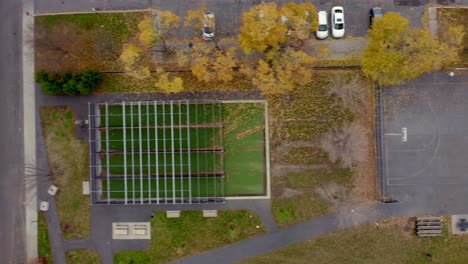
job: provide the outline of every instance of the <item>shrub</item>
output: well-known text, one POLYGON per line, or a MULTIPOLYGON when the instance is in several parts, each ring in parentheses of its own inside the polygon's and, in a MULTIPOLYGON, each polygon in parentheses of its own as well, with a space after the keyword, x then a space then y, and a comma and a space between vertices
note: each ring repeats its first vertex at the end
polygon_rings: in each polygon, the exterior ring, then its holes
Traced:
POLYGON ((67 95, 71 96, 84 95, 88 95, 92 93, 102 79, 102 74, 96 71, 87 70, 77 73, 68 73, 56 74, 41 72, 36 73, 36 82, 40 84, 41 88, 45 93, 57 95, 67 95))

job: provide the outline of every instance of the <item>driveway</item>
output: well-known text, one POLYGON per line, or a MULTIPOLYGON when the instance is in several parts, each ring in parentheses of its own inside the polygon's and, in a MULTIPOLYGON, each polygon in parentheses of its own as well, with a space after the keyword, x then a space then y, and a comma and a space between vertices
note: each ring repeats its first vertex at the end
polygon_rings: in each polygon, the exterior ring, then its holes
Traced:
POLYGON ((382 88, 382 132, 381 136, 382 144, 382 181, 384 194, 402 203, 416 203, 431 208, 452 208, 467 199, 468 187, 468 92, 467 86, 468 75, 456 75, 452 77, 442 71, 434 74, 427 75, 403 85, 382 88))

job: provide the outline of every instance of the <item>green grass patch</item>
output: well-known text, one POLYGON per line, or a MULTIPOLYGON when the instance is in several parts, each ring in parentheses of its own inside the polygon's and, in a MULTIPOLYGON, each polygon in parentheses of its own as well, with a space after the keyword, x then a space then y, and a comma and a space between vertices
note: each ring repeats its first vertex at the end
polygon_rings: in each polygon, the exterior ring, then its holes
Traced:
MULTIPOLYGON (((176 153, 140 154, 142 155, 136 154, 132 156, 132 154, 122 155, 124 154, 115 154, 111 155, 109 161, 110 169, 110 173, 114 175, 124 175, 125 172, 139 175, 141 173, 147 176, 150 172, 153 176, 157 173, 160 175, 166 174, 170 175, 174 173, 178 174, 183 173, 202 173, 223 172, 222 163, 223 154, 220 152, 199 152, 201 153, 192 152, 190 153, 176 153)), ((103 175, 107 174, 107 157, 102 154, 102 161, 103 175)))
POLYGON ((255 195, 264 194, 265 190, 264 182, 265 175, 264 168, 265 164, 264 149, 264 129, 265 123, 264 114, 264 103, 248 103, 230 104, 223 104, 224 110, 224 139, 225 153, 224 164, 226 175, 226 195, 255 195))
MULTIPOLYGON (((224 167, 225 178, 213 180, 202 186, 202 190, 209 186, 208 191, 199 192, 198 178, 178 180, 173 183, 178 186, 184 184, 184 191, 175 193, 176 197, 188 197, 191 189, 192 196, 212 197, 215 192, 219 195, 223 192, 228 196, 241 195, 261 195, 265 193, 264 122, 264 103, 228 103, 220 105, 206 105, 209 107, 200 107, 203 105, 177 106, 176 112, 191 113, 190 122, 205 124, 210 122, 223 120, 223 128, 166 128, 158 128, 150 127, 134 128, 140 124, 133 124, 133 128, 101 130, 101 149, 105 150, 120 151, 111 153, 107 162, 107 155, 101 155, 103 175, 109 172, 113 175, 134 175, 138 179, 141 173, 144 178, 148 175, 171 176, 173 172, 177 174, 222 172, 224 167), (214 148, 224 147, 224 152, 187 152, 163 153, 172 149, 191 150, 210 150, 214 148), (142 150, 159 151, 158 153, 129 154, 129 152, 142 150), (203 115, 205 109, 211 117, 210 121, 205 118, 192 118, 203 115), (225 190, 220 190, 223 181, 227 184, 225 190), (123 154, 124 146, 128 154, 123 154)), ((152 197, 157 197, 155 193, 158 185, 161 181, 154 180, 150 185, 146 179, 135 184, 128 179, 127 184, 128 189, 136 188, 137 192, 142 188, 145 192, 136 197, 148 197, 151 193, 145 193, 150 187, 152 197)), ((121 198, 125 196, 124 189, 125 181, 112 179, 110 185, 112 198, 121 198)), ((113 106, 108 108, 109 113, 115 115, 121 115, 117 118, 111 117, 107 122, 115 127, 123 124, 123 107, 113 106)), ((168 124, 165 122, 160 123, 161 118, 147 117, 142 126, 168 124)), ((162 106, 155 107, 140 107, 140 113, 146 113, 163 112, 162 106)), ((125 117, 130 109, 137 110, 138 106, 127 106, 125 112, 125 117)), ((186 119, 178 124, 184 124, 189 120, 186 119)), ((104 180, 105 187, 103 191, 107 191, 107 184, 104 180)), ((168 193, 169 198, 175 194, 168 193)), ((170 115, 164 119, 171 119, 170 115)), ((101 122, 105 119, 101 115, 101 122)), ((101 107, 101 112, 106 109, 101 107)), ((135 115, 136 120, 140 119, 135 115)), ((102 196, 107 197, 107 193, 102 196)))
POLYGON ((53 259, 51 251, 51 245, 48 234, 48 229, 45 217, 43 213, 39 211, 38 216, 38 259, 39 259, 41 263, 48 263, 52 264, 53 263, 53 259))
POLYGON ((272 209, 275 219, 280 226, 285 226, 301 222, 309 219, 315 216, 326 213, 329 209, 329 205, 321 199, 321 197, 316 193, 316 189, 322 184, 333 182, 345 187, 350 187, 351 177, 351 169, 346 169, 337 168, 332 170, 310 170, 299 173, 291 173, 279 178, 273 178, 273 192, 287 188, 298 192, 299 193, 284 197, 277 195, 272 202, 272 209))
POLYGON ((135 126, 152 126, 156 125, 160 126, 181 125, 199 125, 220 123, 222 120, 222 105, 217 103, 203 104, 191 104, 187 106, 185 103, 181 102, 181 104, 177 103, 171 104, 160 104, 154 107, 154 104, 147 106, 143 103, 141 106, 135 105, 122 107, 121 105, 112 105, 107 107, 109 120, 106 121, 106 115, 107 111, 105 106, 100 106, 101 118, 101 126, 105 126, 107 122, 107 127, 122 127, 125 123, 127 127, 132 124, 135 126))
POLYGON ((219 211, 217 218, 203 218, 201 211, 183 211, 180 218, 167 218, 164 212, 158 212, 155 217, 151 222, 151 236, 150 249, 143 251, 122 251, 117 253, 114 257, 114 264, 128 264, 132 263, 147 264, 165 263, 182 257, 196 254, 233 243, 243 239, 257 235, 264 232, 264 228, 256 228, 257 225, 261 225, 261 220, 249 211, 219 211))
POLYGON ((97 264, 101 263, 100 257, 96 251, 92 250, 71 250, 66 252, 66 256, 67 262, 69 264, 77 264, 88 263, 97 264))
MULTIPOLYGON (((427 238, 421 238, 414 235, 413 230, 408 223, 408 218, 386 219, 379 222, 365 225, 340 231, 309 240, 260 256, 240 262, 244 264, 271 264, 290 263, 290 259, 294 259, 294 263, 310 263, 310 259, 315 263, 357 263, 368 264, 379 263, 383 264, 406 263, 468 263, 468 237, 445 234, 441 237, 427 238)), ((443 224, 447 226, 451 223, 447 221, 443 224)))
POLYGON ((220 136, 221 138, 220 128, 205 128, 173 129, 169 128, 161 129, 147 128, 138 129, 140 128, 128 129, 113 129, 109 130, 109 147, 107 147, 107 132, 102 129, 101 136, 101 149, 106 150, 106 149, 123 151, 125 144, 127 151, 139 151, 140 149, 147 150, 157 150, 161 151, 175 149, 182 149, 186 150, 191 149, 211 149, 215 147, 221 147, 220 136))
POLYGON ((468 13, 467 8, 437 8, 438 32, 439 36, 443 36, 443 33, 446 33, 448 26, 460 26, 460 25, 464 26, 464 37, 462 43, 463 47, 461 55, 459 62, 452 66, 457 67, 468 67, 468 27, 466 23, 468 20, 468 13))
MULTIPOLYGON (((169 198, 208 197, 220 197, 223 191, 223 179, 214 177, 184 178, 177 177, 174 179, 170 178, 162 179, 164 178, 147 180, 143 175, 143 180, 140 180, 137 175, 134 180, 130 179, 126 180, 127 186, 127 199, 144 198, 169 198), (171 191, 175 188, 175 192, 171 191)), ((110 198, 125 198, 125 179, 110 179, 110 198)), ((107 198, 107 187, 108 181, 103 179, 103 191, 102 198, 107 198)))
POLYGON ((330 164, 331 162, 329 159, 328 155, 325 151, 318 147, 296 147, 288 150, 288 151, 283 157, 284 161, 291 164, 304 165, 326 164, 330 164))
POLYGON ((59 187, 59 191, 56 196, 57 206, 60 222, 63 232, 65 238, 83 238, 90 235, 89 200, 87 196, 82 195, 82 181, 88 180, 89 176, 88 171, 89 164, 88 157, 88 147, 86 143, 81 140, 75 138, 74 123, 73 113, 69 107, 43 107, 40 111, 49 164, 54 183, 59 187))

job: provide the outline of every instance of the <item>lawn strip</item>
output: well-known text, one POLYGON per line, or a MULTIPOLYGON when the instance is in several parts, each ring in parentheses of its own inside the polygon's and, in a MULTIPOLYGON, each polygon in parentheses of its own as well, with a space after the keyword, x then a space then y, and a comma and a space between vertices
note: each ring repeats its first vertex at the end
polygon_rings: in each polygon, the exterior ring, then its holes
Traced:
POLYGON ((201 211, 182 211, 180 218, 167 218, 165 212, 158 212, 155 217, 151 222, 151 230, 152 236, 149 249, 144 251, 122 251, 117 253, 114 257, 114 264, 143 263, 151 264, 162 263, 166 263, 181 257, 198 254, 212 249, 217 248, 263 233, 264 229, 261 226, 261 222, 256 215, 248 211, 243 210, 241 211, 218 211, 218 217, 214 218, 203 218, 201 211))
POLYGON ((44 131, 44 135, 47 151, 49 165, 54 183, 58 186, 59 190, 56 196, 57 208, 61 226, 65 238, 83 238, 90 235, 90 215, 89 197, 82 195, 82 181, 89 180, 88 168, 89 164, 88 157, 88 145, 83 141, 75 138, 74 115, 70 108, 66 107, 43 107, 40 112, 41 114, 41 121, 44 131))

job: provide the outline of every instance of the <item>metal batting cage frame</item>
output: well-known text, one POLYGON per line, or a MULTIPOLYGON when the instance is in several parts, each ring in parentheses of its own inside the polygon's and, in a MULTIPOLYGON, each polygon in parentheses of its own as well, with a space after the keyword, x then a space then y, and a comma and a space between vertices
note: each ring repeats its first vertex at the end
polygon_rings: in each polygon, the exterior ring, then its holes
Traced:
POLYGON ((182 204, 224 202, 225 186, 223 134, 223 114, 221 101, 186 101, 148 101, 109 103, 89 103, 89 144, 91 199, 92 204, 182 204))

